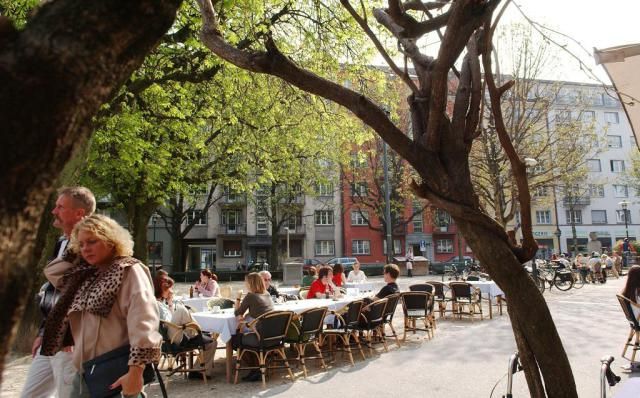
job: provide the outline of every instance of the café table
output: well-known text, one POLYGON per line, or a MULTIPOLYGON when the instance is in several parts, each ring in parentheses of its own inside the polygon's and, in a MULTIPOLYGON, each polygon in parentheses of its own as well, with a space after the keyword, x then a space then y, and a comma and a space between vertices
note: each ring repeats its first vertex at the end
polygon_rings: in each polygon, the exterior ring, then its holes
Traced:
MULTIPOLYGON (((197 312, 192 315, 194 319, 200 326, 202 330, 217 334, 219 339, 226 343, 226 377, 228 382, 231 382, 233 358, 232 336, 236 333, 238 323, 233 309, 225 309, 215 313, 209 311, 197 312)), ((355 300, 363 298, 363 296, 349 296, 345 295, 338 299, 320 299, 289 301, 279 304, 274 304, 274 310, 279 311, 292 311, 295 313, 300 313, 308 309, 320 307, 326 307, 331 311, 337 311, 343 308, 351 302, 355 300)), ((328 315, 325 319, 325 323, 333 323, 333 317, 328 315)))
POLYGON ((364 281, 366 282, 354 283, 346 283, 342 286, 347 289, 351 288, 352 289, 357 288, 360 293, 376 293, 384 284, 384 282, 380 282, 364 281))
POLYGON ((466 281, 480 290, 482 294, 488 298, 489 308, 489 314, 491 320, 492 318, 492 300, 496 299, 497 301, 504 299, 505 294, 494 281, 466 281))
POLYGON ((300 288, 290 287, 278 287, 277 289, 280 294, 293 295, 297 296, 299 294, 300 288))
POLYGON ((175 301, 180 302, 192 308, 197 312, 204 311, 208 309, 207 305, 208 301, 214 297, 204 297, 182 298, 177 298, 176 296, 175 301))

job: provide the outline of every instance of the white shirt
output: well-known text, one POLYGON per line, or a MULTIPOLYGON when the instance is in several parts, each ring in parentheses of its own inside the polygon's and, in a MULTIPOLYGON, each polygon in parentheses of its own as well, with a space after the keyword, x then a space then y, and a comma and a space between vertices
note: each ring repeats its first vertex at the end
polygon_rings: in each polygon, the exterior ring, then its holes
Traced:
POLYGON ((359 271, 353 270, 349 273, 347 280, 348 283, 360 283, 366 281, 366 276, 364 272, 360 270, 359 271))
POLYGON ((61 243, 59 249, 57 254, 56 252, 56 259, 61 259, 66 249, 70 239, 64 238, 61 243))

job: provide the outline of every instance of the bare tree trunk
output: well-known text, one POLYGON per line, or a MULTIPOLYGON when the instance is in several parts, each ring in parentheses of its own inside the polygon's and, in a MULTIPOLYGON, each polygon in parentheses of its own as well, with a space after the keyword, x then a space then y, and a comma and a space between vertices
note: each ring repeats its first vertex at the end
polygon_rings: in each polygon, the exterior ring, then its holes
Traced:
POLYGON ((109 100, 172 24, 181 0, 108 0, 92 2, 79 2, 72 0, 58 0, 43 4, 23 30, 17 32, 4 17, 0 17, 0 96, 0 169, 4 170, 0 175, 0 297, 4 309, 0 315, 0 382, 4 368, 4 362, 21 317, 36 274, 34 265, 43 248, 34 248, 37 230, 45 207, 62 169, 91 134, 91 120, 102 104, 109 100))

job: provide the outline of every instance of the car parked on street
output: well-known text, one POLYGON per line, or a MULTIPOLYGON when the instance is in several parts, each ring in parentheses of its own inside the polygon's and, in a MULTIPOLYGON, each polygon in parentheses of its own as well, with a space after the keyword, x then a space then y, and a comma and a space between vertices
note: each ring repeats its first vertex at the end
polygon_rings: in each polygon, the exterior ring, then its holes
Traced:
POLYGON ((431 264, 431 273, 436 274, 443 274, 446 269, 454 267, 461 273, 466 267, 468 265, 475 263, 475 259, 469 256, 463 256, 462 261, 459 256, 453 256, 448 260, 444 262, 435 262, 431 264))

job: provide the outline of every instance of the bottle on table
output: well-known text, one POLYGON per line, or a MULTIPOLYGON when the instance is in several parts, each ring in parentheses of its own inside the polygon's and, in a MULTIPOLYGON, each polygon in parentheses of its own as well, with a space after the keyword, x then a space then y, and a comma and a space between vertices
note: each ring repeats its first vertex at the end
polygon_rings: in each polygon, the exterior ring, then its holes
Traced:
POLYGON ((194 290, 192 285, 189 290, 189 297, 192 298, 193 298, 194 290))

